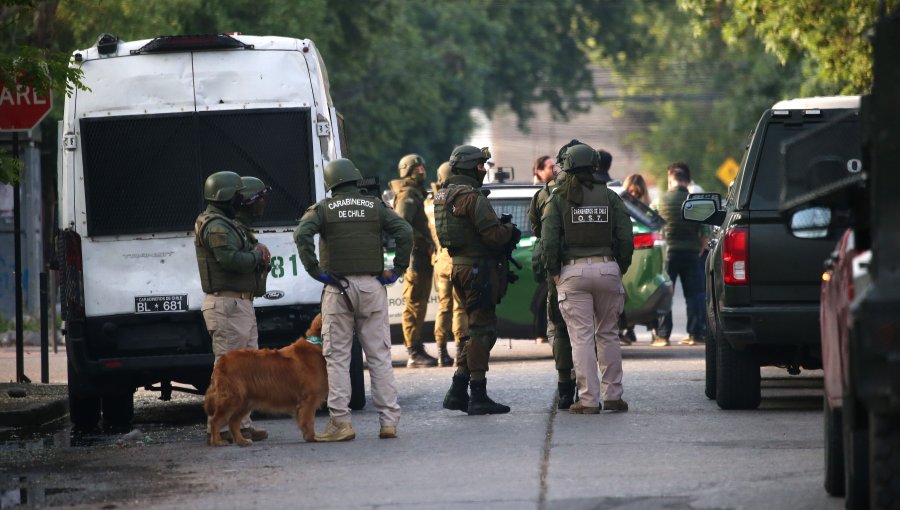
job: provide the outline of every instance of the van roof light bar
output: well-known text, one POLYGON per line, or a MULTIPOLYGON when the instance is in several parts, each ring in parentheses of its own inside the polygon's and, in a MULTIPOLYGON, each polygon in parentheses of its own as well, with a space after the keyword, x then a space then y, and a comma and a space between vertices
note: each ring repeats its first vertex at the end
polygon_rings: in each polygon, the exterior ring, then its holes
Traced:
POLYGON ((806 109, 803 113, 804 117, 818 117, 822 116, 822 110, 820 109, 806 109))
POLYGON ((254 49, 253 45, 244 43, 226 34, 210 34, 206 35, 188 35, 160 36, 155 38, 140 48, 129 52, 134 55, 153 53, 214 50, 241 49, 254 49))
POLYGON ((791 114, 789 110, 773 110, 772 112, 772 116, 777 117, 789 117, 791 114))

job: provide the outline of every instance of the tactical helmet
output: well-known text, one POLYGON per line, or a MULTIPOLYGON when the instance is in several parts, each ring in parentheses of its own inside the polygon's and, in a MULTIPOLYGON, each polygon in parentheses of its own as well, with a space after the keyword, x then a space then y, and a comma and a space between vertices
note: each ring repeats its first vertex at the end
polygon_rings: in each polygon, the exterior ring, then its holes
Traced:
POLYGON ((398 165, 399 177, 404 178, 410 176, 415 168, 426 165, 423 158, 417 154, 408 154, 400 160, 398 165))
POLYGON ((449 162, 450 166, 454 169, 465 170, 473 170, 477 167, 479 163, 483 163, 491 158, 491 153, 487 147, 480 149, 470 145, 463 145, 457 147, 452 151, 449 162))
POLYGON ((330 162, 325 166, 324 173, 324 179, 326 191, 329 191, 340 184, 359 181, 362 177, 361 172, 357 169, 352 161, 348 159, 341 158, 330 162))
POLYGON ((450 163, 448 162, 443 162, 439 167, 437 171, 437 184, 440 185, 442 184, 452 175, 450 163))
POLYGON ((216 202, 227 202, 232 200, 236 193, 244 189, 244 184, 241 177, 237 173, 230 171, 222 171, 211 174, 205 181, 204 186, 204 197, 207 201, 216 202))
POLYGON ((250 204, 263 197, 272 189, 266 186, 260 179, 250 176, 241 177, 244 187, 242 193, 244 197, 243 204, 250 204))
POLYGON ((596 150, 585 144, 578 144, 568 148, 565 153, 560 164, 561 170, 569 173, 578 172, 593 172, 600 162, 596 150))

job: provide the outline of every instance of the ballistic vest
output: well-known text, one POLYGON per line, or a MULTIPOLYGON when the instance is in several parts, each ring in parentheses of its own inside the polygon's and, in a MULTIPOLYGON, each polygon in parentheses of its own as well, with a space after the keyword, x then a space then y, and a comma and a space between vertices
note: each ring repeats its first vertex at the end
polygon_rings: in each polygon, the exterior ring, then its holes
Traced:
POLYGON ((210 293, 227 290, 242 292, 254 292, 257 287, 257 272, 238 273, 226 270, 217 260, 212 250, 203 244, 203 238, 206 230, 212 221, 218 221, 236 234, 240 242, 235 248, 241 251, 249 249, 250 245, 241 228, 230 219, 221 214, 204 210, 198 217, 195 223, 195 248, 202 289, 205 293, 210 293))
POLYGON ((323 269, 341 275, 364 274, 378 275, 384 270, 381 211, 377 208, 385 207, 379 199, 361 195, 348 195, 342 194, 321 201, 317 207, 321 208, 324 220, 321 226, 319 243, 320 253, 320 264, 323 269))
POLYGON ((564 255, 565 259, 592 256, 612 256, 612 226, 615 220, 610 217, 611 211, 607 187, 602 184, 594 184, 593 189, 583 188, 584 197, 581 205, 574 205, 566 201, 563 210, 563 221, 565 245, 564 255))
POLYGON ((476 188, 461 184, 451 184, 437 190, 434 195, 434 214, 436 230, 441 247, 447 248, 451 255, 479 256, 489 255, 493 252, 483 242, 472 224, 467 218, 452 214, 455 200, 463 196, 473 194, 478 195, 479 199, 484 199, 476 188))

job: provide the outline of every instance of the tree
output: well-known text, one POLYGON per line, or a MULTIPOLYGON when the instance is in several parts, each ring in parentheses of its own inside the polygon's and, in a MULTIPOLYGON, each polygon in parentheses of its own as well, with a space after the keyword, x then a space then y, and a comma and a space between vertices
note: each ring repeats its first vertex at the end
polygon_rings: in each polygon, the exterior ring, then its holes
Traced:
MULTIPOLYGON (((6 87, 13 89, 19 84, 25 83, 38 89, 50 88, 55 94, 69 94, 77 88, 84 88, 81 78, 82 74, 80 70, 69 67, 69 54, 53 50, 48 42, 52 35, 50 26, 56 7, 56 2, 37 2, 33 0, 0 0, 0 31, 2 35, 0 47, 0 81, 6 87)), ((5 150, 0 149, 0 184, 11 184, 19 179, 21 168, 20 162, 8 156, 5 150)))
MULTIPOLYGON (((871 47, 867 38, 873 28, 879 12, 879 3, 871 0, 820 0, 813 2, 785 2, 774 0, 679 0, 680 7, 693 15, 693 25, 698 31, 721 30, 721 38, 730 45, 738 43, 748 34, 758 39, 769 53, 777 57, 782 65, 798 55, 805 63, 803 70, 806 81, 805 88, 823 87, 841 94, 862 94, 870 89, 872 78, 871 47)), ((889 10, 899 5, 899 0, 887 0, 880 3, 889 10)))
POLYGON ((628 137, 640 153, 643 166, 658 182, 665 182, 665 168, 674 160, 684 160, 691 166, 693 179, 708 190, 722 190, 724 186, 715 175, 716 168, 728 157, 740 160, 747 134, 754 126, 761 112, 775 101, 797 93, 800 88, 800 65, 795 57, 783 63, 765 53, 760 43, 748 34, 726 45, 718 29, 711 25, 705 30, 697 30, 692 14, 665 0, 634 0, 627 2, 594 1, 584 5, 590 15, 583 22, 592 27, 593 36, 585 40, 593 62, 614 69, 622 95, 613 104, 619 115, 629 118, 638 126, 628 137))

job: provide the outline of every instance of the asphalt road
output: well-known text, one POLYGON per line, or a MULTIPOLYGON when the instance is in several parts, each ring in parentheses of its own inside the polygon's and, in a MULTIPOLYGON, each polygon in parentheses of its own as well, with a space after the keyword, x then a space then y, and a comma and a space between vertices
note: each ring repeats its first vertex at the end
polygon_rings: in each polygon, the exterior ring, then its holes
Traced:
MULTIPOLYGON (((292 420, 272 417, 257 418, 257 423, 270 431, 270 438, 246 448, 205 446, 205 419, 197 396, 178 394, 169 402, 157 401, 154 394, 139 392, 136 404, 136 430, 126 435, 72 437, 66 428, 0 443, 0 496, 10 503, 26 497, 31 504, 83 508, 422 508, 577 509, 612 508, 709 508, 822 509, 842 507, 842 501, 827 496, 822 488, 822 417, 821 374, 810 372, 794 378, 776 369, 764 369, 762 406, 756 411, 721 411, 703 395, 703 346, 650 348, 648 333, 639 328, 637 345, 624 348, 625 392, 631 411, 578 416, 554 409, 555 375, 549 346, 528 341, 500 341, 494 349, 488 387, 491 397, 512 407, 510 415, 475 417, 443 410, 440 404, 453 369, 396 369, 403 411, 397 440, 378 440, 378 420, 370 400, 364 410, 353 414, 357 439, 343 444, 303 443, 292 420)), ((6 352, 0 360, 0 375, 7 378, 8 357, 6 352)), ((398 364, 406 358, 401 346, 393 350, 398 364)), ((316 417, 317 430, 324 429, 328 416, 316 417)), ((683 330, 684 319, 676 312, 675 325, 683 330)), ((51 368, 57 366, 65 361, 58 356, 51 359, 51 368)))

